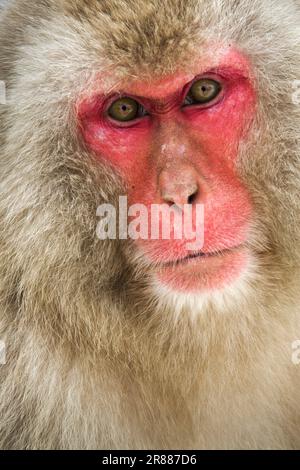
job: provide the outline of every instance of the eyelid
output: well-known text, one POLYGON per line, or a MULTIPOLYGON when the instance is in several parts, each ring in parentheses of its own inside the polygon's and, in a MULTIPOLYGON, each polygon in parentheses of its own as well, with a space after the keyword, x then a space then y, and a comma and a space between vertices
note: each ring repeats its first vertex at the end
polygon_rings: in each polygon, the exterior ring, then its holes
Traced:
POLYGON ((129 121, 119 121, 115 120, 112 118, 107 114, 106 116, 106 120, 113 126, 117 129, 128 128, 137 128, 143 124, 149 117, 150 119, 150 115, 146 115, 144 116, 138 117, 129 121))

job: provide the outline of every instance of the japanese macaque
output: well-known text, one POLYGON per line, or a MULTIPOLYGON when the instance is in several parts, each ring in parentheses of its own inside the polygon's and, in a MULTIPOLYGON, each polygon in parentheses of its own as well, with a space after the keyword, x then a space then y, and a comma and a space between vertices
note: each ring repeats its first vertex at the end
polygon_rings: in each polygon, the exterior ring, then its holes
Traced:
POLYGON ((0 446, 4 449, 144 449, 148 448, 248 449, 294 449, 300 447, 300 369, 292 361, 292 345, 300 336, 300 100, 297 88, 300 78, 300 10, 298 0, 105 0, 15 0, 3 11, 0 26, 0 79, 6 88, 6 102, 0 105, 0 339, 6 350, 6 363, 0 366, 0 446), (174 208, 181 214, 187 205, 195 228, 196 207, 204 207, 202 247, 187 249, 187 238, 175 238, 175 217, 171 221, 171 237, 98 237, 99 205, 110 204, 116 208, 124 195, 130 207, 140 203, 148 210, 155 204, 174 208))

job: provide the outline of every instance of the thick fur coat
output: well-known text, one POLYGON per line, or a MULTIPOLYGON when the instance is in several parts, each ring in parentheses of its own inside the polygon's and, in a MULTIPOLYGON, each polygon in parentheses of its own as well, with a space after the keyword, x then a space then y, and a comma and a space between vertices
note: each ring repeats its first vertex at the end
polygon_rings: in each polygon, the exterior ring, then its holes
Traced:
POLYGON ((300 78, 300 4, 292 0, 97 0, 16 0, 3 12, 0 24, 0 79, 7 84, 7 103, 0 106, 0 338, 6 344, 7 362, 0 367, 0 446, 5 449, 134 448, 271 448, 300 448, 300 367, 292 363, 292 342, 300 338, 300 104, 295 103, 293 83, 300 78), (251 64, 259 104, 249 137, 240 147, 238 169, 253 197, 254 212, 248 244, 252 254, 251 269, 237 282, 221 291, 199 295, 176 295, 153 286, 147 267, 127 241, 99 241, 95 235, 97 222, 96 209, 100 203, 113 200, 125 191, 121 179, 109 168, 95 160, 78 135, 75 111, 78 97, 101 71, 112 74, 115 80, 133 77, 161 76, 180 67, 184 69, 215 41, 233 44, 246 54, 251 64))

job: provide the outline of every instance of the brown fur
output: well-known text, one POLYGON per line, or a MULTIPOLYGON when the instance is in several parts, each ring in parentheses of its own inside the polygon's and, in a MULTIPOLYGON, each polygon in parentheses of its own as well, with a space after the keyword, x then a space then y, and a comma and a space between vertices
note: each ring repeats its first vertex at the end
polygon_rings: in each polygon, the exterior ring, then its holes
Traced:
POLYGON ((7 364, 0 367, 0 446, 7 448, 300 448, 300 407, 299 402, 300 370, 291 361, 291 343, 300 337, 300 203, 299 198, 300 178, 299 157, 300 107, 292 103, 292 82, 300 77, 300 22, 299 3, 291 0, 161 0, 40 0, 12 1, 0 24, 0 79, 7 83, 8 104, 0 107, 0 338, 7 344, 7 364), (130 255, 135 249, 123 242, 103 242, 96 238, 96 207, 104 201, 112 201, 125 191, 121 180, 111 169, 95 162, 78 136, 74 111, 79 94, 89 86, 95 73, 101 71, 113 73, 114 79, 160 75, 179 68, 187 68, 203 48, 215 41, 235 44, 248 55, 254 70, 253 77, 259 98, 259 106, 249 141, 240 144, 239 172, 252 193, 255 212, 249 246, 253 254, 253 272, 242 286, 237 285, 211 298, 191 301, 161 298, 151 290, 148 269, 141 260, 130 255))

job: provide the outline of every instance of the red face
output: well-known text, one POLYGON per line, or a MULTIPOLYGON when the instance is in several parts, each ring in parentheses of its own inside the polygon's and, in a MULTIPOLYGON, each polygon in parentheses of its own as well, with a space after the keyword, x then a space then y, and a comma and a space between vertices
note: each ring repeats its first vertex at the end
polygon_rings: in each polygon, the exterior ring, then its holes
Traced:
POLYGON ((141 203, 150 209, 151 204, 189 204, 192 208, 194 223, 196 204, 204 204, 204 244, 201 250, 191 251, 187 249, 187 240, 168 239, 138 240, 137 247, 152 264, 158 281, 178 291, 187 292, 219 288, 235 279, 247 265, 248 253, 244 246, 251 217, 251 202, 248 192, 239 179, 236 169, 239 144, 244 137, 255 112, 255 94, 251 83, 249 65, 243 55, 229 48, 222 48, 213 55, 192 66, 189 73, 177 73, 161 80, 143 81, 128 81, 115 92, 107 93, 97 89, 92 95, 81 99, 78 108, 78 117, 85 141, 94 152, 117 168, 127 183, 129 204, 141 203))

